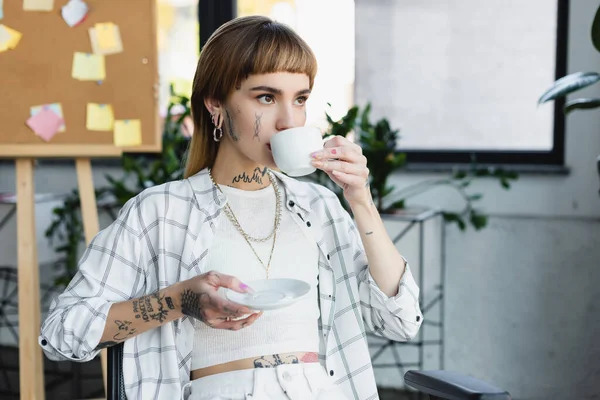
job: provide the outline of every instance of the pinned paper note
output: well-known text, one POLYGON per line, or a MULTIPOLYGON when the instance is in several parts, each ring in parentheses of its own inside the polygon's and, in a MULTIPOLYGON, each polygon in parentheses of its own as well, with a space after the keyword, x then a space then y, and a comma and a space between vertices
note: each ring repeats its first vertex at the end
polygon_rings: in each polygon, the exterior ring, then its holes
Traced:
POLYGON ((84 21, 87 16, 89 9, 88 5, 82 0, 71 0, 61 8, 61 14, 68 26, 73 27, 79 24, 84 21))
POLYGON ((116 45, 116 40, 114 28, 114 24, 110 23, 96 23, 95 26, 99 46, 103 49, 107 49, 112 48, 116 45))
POLYGON ((105 67, 105 61, 103 55, 90 54, 90 53, 75 52, 74 55, 72 69, 72 77, 81 80, 90 80, 95 81, 104 80, 106 76, 105 67))
POLYGON ((60 126, 64 124, 64 119, 59 116, 48 108, 40 110, 41 111, 27 120, 26 123, 36 134, 46 141, 50 141, 59 130, 60 126))
POLYGON ((136 146, 141 145, 142 141, 141 128, 141 124, 140 120, 116 120, 114 123, 114 142, 115 146, 124 147, 136 146))
POLYGON ((16 48, 22 36, 23 35, 19 32, 0 23, 0 52, 16 48))
POLYGON ((54 4, 54 0, 23 0, 23 10, 28 11, 52 11, 54 4))
MULTIPOLYGON (((30 116, 32 117, 36 115, 43 110, 49 109, 57 115, 64 120, 64 117, 61 103, 52 103, 48 104, 41 105, 35 106, 30 107, 30 116)), ((64 121, 63 124, 59 127, 58 132, 65 132, 66 129, 64 121)))
POLYGON ((89 33, 91 45, 94 54, 100 54, 107 55, 119 53, 123 51, 123 46, 119 28, 117 25, 110 23, 104 23, 102 24, 97 24, 93 27, 89 27, 89 33))
POLYGON ((88 103, 87 108, 86 129, 94 131, 113 131, 114 117, 112 106, 110 104, 106 104, 88 103))

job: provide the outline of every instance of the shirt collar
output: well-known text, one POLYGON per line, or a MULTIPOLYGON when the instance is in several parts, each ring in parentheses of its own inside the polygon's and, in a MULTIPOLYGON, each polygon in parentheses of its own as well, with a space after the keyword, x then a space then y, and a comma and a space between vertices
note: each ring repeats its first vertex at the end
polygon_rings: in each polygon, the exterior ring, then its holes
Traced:
MULTIPOLYGON (((208 207, 215 206, 220 209, 224 207, 227 201, 226 196, 211 182, 207 167, 194 175, 189 177, 188 180, 194 192, 195 199, 200 207, 208 207)), ((305 183, 274 170, 270 170, 282 183, 283 188, 287 202, 286 207, 291 210, 297 212, 296 207, 299 207, 305 215, 310 213, 310 204, 311 200, 305 183)))

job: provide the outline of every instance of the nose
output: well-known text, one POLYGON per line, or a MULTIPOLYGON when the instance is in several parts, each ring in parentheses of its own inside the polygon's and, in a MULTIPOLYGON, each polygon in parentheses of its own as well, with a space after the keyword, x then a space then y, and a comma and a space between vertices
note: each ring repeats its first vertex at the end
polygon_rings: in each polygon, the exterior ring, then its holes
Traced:
POLYGON ((279 131, 292 128, 295 126, 293 108, 289 106, 281 106, 277 120, 276 125, 276 129, 279 131))

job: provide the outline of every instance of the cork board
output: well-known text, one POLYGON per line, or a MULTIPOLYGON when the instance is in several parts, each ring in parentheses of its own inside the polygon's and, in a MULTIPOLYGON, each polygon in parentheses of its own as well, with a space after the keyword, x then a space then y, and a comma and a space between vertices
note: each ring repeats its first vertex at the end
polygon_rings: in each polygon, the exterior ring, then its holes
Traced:
POLYGON ((5 0, 1 24, 23 34, 15 48, 0 52, 0 158, 118 157, 124 152, 159 152, 161 148, 161 131, 158 106, 158 73, 156 19, 156 0, 84 0, 90 9, 85 19, 71 28, 61 16, 61 9, 69 0, 54 0, 53 9, 48 12, 23 10, 23 0, 5 0), (100 82, 74 79, 72 75, 74 52, 93 53, 89 29, 107 21, 119 27, 123 51, 117 54, 104 55, 106 78, 100 82), (141 144, 116 146, 113 131, 87 130, 87 103, 111 104, 115 120, 139 120, 141 127, 141 144), (64 132, 58 132, 50 140, 44 140, 25 123, 31 116, 31 107, 60 102, 64 120, 64 132))

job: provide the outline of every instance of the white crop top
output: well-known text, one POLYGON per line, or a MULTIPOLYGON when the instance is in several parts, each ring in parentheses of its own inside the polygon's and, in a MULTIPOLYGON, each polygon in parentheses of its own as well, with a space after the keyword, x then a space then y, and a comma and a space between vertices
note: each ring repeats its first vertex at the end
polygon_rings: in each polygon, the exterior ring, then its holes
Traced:
MULTIPOLYGON (((317 297, 318 269, 318 246, 303 234, 300 227, 295 223, 285 205, 285 193, 280 189, 282 205, 282 218, 278 232, 268 278, 295 278, 308 282, 311 286, 311 292, 299 301, 290 306, 275 310, 267 310, 251 325, 236 331, 212 328, 200 321, 196 325, 191 366, 192 370, 252 357, 290 352, 319 352, 318 320, 320 316, 317 297)), ((223 215, 206 260, 208 269, 235 276, 243 282, 266 279, 266 272, 239 231, 235 228, 227 216, 223 215)), ((252 237, 265 237, 272 231, 275 213, 275 193, 272 186, 255 191, 247 191, 220 185, 228 200, 230 206, 244 231, 252 237)), ((272 238, 264 242, 250 242, 266 266, 272 245, 272 238)))

